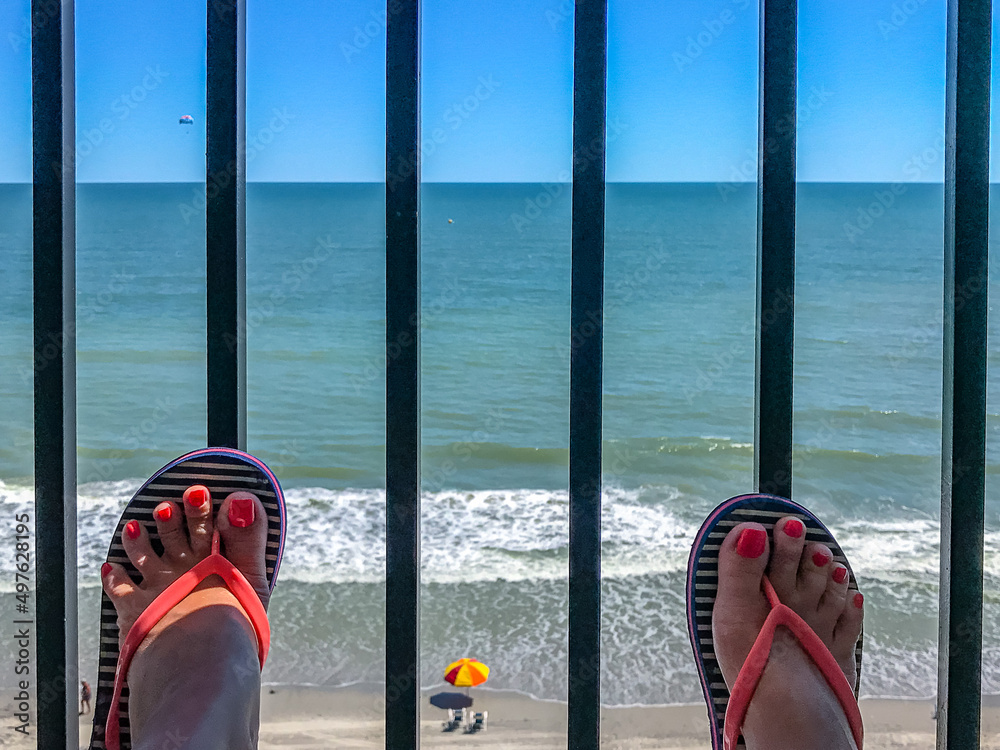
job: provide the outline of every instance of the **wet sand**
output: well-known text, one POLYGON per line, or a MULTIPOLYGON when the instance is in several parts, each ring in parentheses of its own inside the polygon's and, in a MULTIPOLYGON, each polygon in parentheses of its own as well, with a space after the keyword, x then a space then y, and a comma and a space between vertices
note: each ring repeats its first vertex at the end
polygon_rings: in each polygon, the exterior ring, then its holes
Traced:
MULTIPOLYGON (((261 710, 260 750, 318 750, 327 749, 373 750, 384 747, 384 704, 381 692, 362 688, 326 689, 302 687, 264 687, 261 710)), ((427 692, 422 703, 421 742, 422 748, 462 750, 469 748, 555 750, 566 749, 566 708, 565 703, 540 701, 518 693, 480 690, 475 697, 477 710, 489 710, 488 729, 478 734, 448 733, 441 731, 446 712, 427 703, 427 692)), ((602 749, 607 750, 706 750, 710 748, 705 707, 701 705, 605 708, 602 717, 602 749)), ((935 750, 935 724, 930 701, 880 700, 861 701, 866 730, 865 750, 935 750)), ((988 697, 983 702, 982 750, 1000 750, 1000 698, 988 697)), ((35 747, 34 721, 28 738, 13 730, 13 704, 8 694, 2 700, 6 722, 0 737, 0 748, 22 750, 35 747)), ((80 723, 81 748, 85 748, 90 735, 90 716, 84 716, 80 723)))

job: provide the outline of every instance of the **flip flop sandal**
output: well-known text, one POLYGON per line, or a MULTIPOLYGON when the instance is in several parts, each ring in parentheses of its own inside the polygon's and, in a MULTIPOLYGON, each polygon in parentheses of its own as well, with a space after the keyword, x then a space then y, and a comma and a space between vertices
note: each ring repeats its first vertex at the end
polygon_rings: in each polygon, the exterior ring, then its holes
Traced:
MULTIPOLYGON (((128 707, 128 691, 125 680, 133 653, 154 625, 208 576, 219 575, 245 611, 257 635, 259 661, 263 668, 270 641, 268 619, 258 596, 242 574, 221 554, 218 530, 213 534, 212 553, 167 587, 140 616, 130 631, 120 652, 116 610, 107 594, 102 592, 99 671, 90 750, 131 750, 128 707)), ((145 526, 155 553, 162 554, 162 546, 153 521, 152 509, 164 500, 183 504, 183 493, 188 487, 198 484, 206 486, 212 495, 214 516, 225 497, 235 491, 250 491, 261 500, 268 518, 268 529, 265 558, 269 589, 273 591, 284 546, 285 520, 284 499, 277 479, 261 461, 241 451, 225 448, 208 448, 186 454, 161 469, 141 487, 126 506, 112 539, 107 558, 108 562, 122 564, 135 582, 142 578, 123 550, 122 534, 125 524, 133 520, 145 526)))
POLYGON ((746 748, 740 733, 748 706, 768 660, 775 629, 780 626, 788 628, 824 676, 844 710, 858 749, 862 748, 863 730, 857 698, 861 672, 862 640, 860 634, 855 650, 857 681, 851 686, 830 652, 811 628, 792 610, 779 601, 768 578, 764 576, 762 588, 772 608, 730 693, 716 659, 712 631, 712 614, 717 590, 719 550, 724 539, 733 527, 742 522, 759 522, 771 533, 777 520, 787 516, 798 518, 805 525, 805 541, 825 543, 833 553, 833 560, 849 569, 849 590, 857 591, 857 582, 843 551, 827 528, 807 509, 789 500, 772 495, 752 494, 731 498, 716 508, 704 523, 696 536, 689 559, 686 593, 688 629, 709 714, 713 750, 736 750, 746 748))

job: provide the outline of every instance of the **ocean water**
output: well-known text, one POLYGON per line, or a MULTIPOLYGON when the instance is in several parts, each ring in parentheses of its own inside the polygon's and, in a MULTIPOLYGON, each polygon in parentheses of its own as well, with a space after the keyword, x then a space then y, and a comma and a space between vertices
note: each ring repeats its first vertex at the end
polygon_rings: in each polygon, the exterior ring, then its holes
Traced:
MULTIPOLYGON (((493 667, 489 686, 565 698, 570 211, 567 185, 425 185, 423 199, 423 349, 422 681, 433 686, 451 659, 473 655, 493 667)), ((695 702, 701 697, 684 626, 684 570, 692 536, 709 510, 726 497, 751 490, 756 210, 753 185, 611 185, 608 190, 605 370, 604 627, 603 699, 608 705, 695 702)), ((834 528, 868 596, 863 694, 914 698, 933 694, 935 681, 940 472, 942 191, 937 185, 908 185, 887 209, 879 201, 887 186, 803 184, 799 190, 796 306, 795 495, 834 528)), ((265 678, 268 682, 338 685, 381 680, 384 618, 384 193, 380 185, 251 184, 247 199, 249 449, 271 464, 288 493, 288 549, 271 609, 274 640, 265 678)), ((85 185, 78 189, 79 560, 81 668, 92 675, 96 666, 98 569, 120 509, 143 479, 173 457, 205 443, 204 216, 198 185, 85 185)), ((0 185, 0 392, 0 503, 9 516, 31 508, 30 186, 0 185)), ((1000 694, 1000 448, 996 402, 1000 355, 991 320, 984 689, 1000 694)), ((0 580, 0 611, 13 608, 12 574, 0 580)))

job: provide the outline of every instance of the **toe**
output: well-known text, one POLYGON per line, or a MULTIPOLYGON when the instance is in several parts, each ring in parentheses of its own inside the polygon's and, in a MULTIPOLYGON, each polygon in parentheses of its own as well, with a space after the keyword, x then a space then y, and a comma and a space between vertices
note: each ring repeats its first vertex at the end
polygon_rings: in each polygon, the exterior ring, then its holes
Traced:
POLYGON ((796 588, 800 562, 805 541, 805 526, 799 518, 787 517, 779 520, 774 527, 772 549, 768 571, 768 576, 780 600, 786 601, 791 599, 796 588))
POLYGON ((195 485, 190 487, 184 492, 183 501, 184 509, 187 525, 190 547, 196 559, 202 559, 210 554, 213 528, 212 514, 213 506, 210 491, 203 485, 195 485))
POLYGON ((845 603, 841 614, 836 624, 834 632, 834 646, 835 656, 839 651, 853 656, 854 647, 861 634, 864 614, 864 596, 858 591, 847 591, 845 595, 845 603))
POLYGON ((217 521, 223 545, 223 551, 227 559, 240 570, 257 592, 266 608, 269 592, 266 573, 265 553, 268 527, 266 512, 260 500, 252 493, 240 491, 230 494, 221 504, 217 521))
POLYGON ((850 577, 848 569, 844 565, 837 563, 829 565, 829 574, 826 587, 821 599, 818 611, 819 627, 823 628, 824 634, 832 635, 835 626, 845 607, 850 577))
POLYGON ((152 549, 148 533, 143 523, 134 519, 127 522, 122 531, 122 542, 126 555, 142 576, 145 581, 149 579, 162 569, 162 560, 152 549))
POLYGON ((742 523, 733 528, 726 537, 720 549, 719 564, 719 582, 720 594, 724 588, 726 593, 745 593, 754 598, 759 597, 761 581, 768 561, 768 541, 766 528, 756 523, 742 523))
POLYGON ((759 523, 743 523, 733 527, 720 546, 718 569, 718 586, 712 616, 712 629, 715 653, 726 681, 731 687, 750 650, 769 609, 761 588, 768 559, 768 535, 766 529, 759 523))
POLYGON ((101 577, 102 588, 114 604, 130 595, 138 588, 122 565, 114 563, 106 562, 102 566, 101 577))
POLYGON ((830 574, 830 565, 833 555, 829 547, 820 543, 809 543, 804 546, 802 555, 800 560, 797 584, 797 598, 804 611, 800 612, 804 617, 809 612, 818 609, 821 598, 825 591, 830 574))
POLYGON ((177 561, 181 561, 192 552, 183 526, 181 510, 172 502, 167 501, 157 505, 153 512, 154 519, 159 537, 164 549, 164 557, 177 561))
POLYGON ((857 591, 849 590, 846 594, 844 607, 835 627, 830 649, 852 687, 856 687, 857 679, 857 666, 855 656, 855 651, 858 640, 861 636, 864 612, 864 596, 857 591))

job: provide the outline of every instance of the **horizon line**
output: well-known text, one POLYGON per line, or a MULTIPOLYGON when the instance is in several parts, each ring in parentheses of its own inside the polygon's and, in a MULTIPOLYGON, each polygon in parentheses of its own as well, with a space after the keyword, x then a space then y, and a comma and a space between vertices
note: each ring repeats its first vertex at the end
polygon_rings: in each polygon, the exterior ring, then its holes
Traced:
MULTIPOLYGON (((732 181, 728 180, 606 180, 605 185, 661 185, 666 184, 747 186, 757 184, 757 180, 732 181)), ((945 185, 944 181, 912 180, 797 180, 795 184, 886 185, 945 185)), ((386 185, 385 180, 249 180, 245 184, 329 185, 386 185)), ((420 185, 539 185, 550 184, 571 185, 573 181, 545 180, 515 180, 511 181, 479 180, 475 181, 422 181, 420 185)), ((75 182, 76 185, 205 185, 205 181, 152 180, 148 181, 118 180, 119 181, 88 180, 75 182)), ((33 181, 0 181, 0 185, 32 185, 33 181)), ((991 181, 990 185, 1000 185, 1000 181, 995 182, 991 181)))

